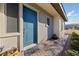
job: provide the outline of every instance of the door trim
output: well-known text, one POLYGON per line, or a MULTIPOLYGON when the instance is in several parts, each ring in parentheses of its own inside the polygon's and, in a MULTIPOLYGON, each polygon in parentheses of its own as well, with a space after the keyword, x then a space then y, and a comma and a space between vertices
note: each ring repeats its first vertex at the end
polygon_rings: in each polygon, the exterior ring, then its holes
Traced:
MULTIPOLYGON (((31 6, 27 4, 23 4, 22 7, 23 10, 23 6, 27 7, 32 10, 36 12, 37 12, 37 42, 38 44, 38 29, 39 21, 38 23, 39 19, 39 11, 31 6)), ((36 43, 32 44, 23 48, 23 50, 26 50, 31 48, 35 46, 37 44, 34 44, 36 43)), ((23 35, 24 35, 24 34, 23 33, 23 35)))
POLYGON ((35 46, 36 46, 36 44, 32 44, 30 45, 29 45, 25 47, 24 46, 24 51, 29 49, 35 46))

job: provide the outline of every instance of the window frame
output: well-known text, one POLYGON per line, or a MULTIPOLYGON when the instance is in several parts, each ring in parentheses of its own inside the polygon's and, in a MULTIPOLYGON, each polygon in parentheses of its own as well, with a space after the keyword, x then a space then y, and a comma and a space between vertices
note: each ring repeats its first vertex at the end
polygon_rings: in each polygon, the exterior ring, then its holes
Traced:
POLYGON ((12 32, 8 32, 7 22, 8 18, 7 20, 7 14, 6 16, 7 12, 7 4, 9 3, 6 3, 4 7, 5 8, 4 12, 6 20, 5 24, 6 22, 6 33, 20 33, 20 25, 19 14, 19 4, 17 2, 18 6, 18 11, 17 14, 18 12, 17 21, 17 31, 12 32))
POLYGON ((46 21, 48 22, 46 22, 49 27, 51 18, 50 16, 46 16, 46 21))

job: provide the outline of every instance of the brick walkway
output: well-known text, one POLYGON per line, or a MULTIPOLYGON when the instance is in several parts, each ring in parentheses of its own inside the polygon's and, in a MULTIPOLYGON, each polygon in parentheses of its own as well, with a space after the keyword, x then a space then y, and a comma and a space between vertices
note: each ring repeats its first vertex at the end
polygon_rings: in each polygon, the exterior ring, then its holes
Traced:
POLYGON ((66 50, 63 48, 66 47, 67 43, 67 38, 66 38, 64 39, 58 40, 60 39, 56 40, 49 40, 42 42, 36 46, 24 52, 25 56, 53 56, 62 55, 61 52, 66 50), (64 50, 63 51, 63 49, 64 49, 64 50))

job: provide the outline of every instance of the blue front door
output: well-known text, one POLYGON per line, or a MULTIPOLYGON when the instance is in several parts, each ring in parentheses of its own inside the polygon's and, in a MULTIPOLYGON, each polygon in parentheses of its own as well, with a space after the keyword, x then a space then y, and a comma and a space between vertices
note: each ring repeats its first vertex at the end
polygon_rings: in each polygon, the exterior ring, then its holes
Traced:
POLYGON ((23 46, 25 47, 32 44, 37 42, 37 12, 30 9, 24 6, 23 7, 23 46))

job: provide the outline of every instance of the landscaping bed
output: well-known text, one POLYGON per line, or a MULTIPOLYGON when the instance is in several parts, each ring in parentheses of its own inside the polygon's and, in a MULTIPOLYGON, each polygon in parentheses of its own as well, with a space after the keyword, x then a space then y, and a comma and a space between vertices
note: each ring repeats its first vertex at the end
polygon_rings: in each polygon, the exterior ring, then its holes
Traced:
POLYGON ((0 53, 0 56, 18 56, 20 53, 18 49, 16 48, 11 48, 10 50, 0 53))

